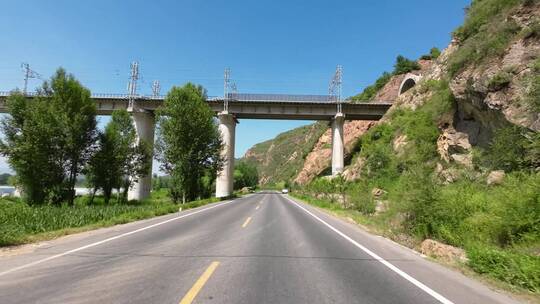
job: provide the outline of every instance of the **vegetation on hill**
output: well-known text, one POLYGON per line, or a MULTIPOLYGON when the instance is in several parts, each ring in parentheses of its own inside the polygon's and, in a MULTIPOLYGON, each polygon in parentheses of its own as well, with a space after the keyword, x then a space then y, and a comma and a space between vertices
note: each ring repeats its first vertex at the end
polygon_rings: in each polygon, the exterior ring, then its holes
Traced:
POLYGON ((281 182, 291 181, 298 173, 302 167, 306 156, 313 148, 320 136, 325 132, 328 127, 327 122, 318 122, 313 124, 301 127, 279 134, 276 138, 257 144, 248 150, 241 161, 256 167, 259 178, 259 182, 263 185, 269 185, 281 182))
MULTIPOLYGON (((296 193, 305 199, 323 207, 339 211, 377 229, 381 232, 411 246, 418 246, 422 240, 429 238, 464 249, 468 257, 467 266, 477 272, 506 283, 509 287, 540 294, 540 170, 540 134, 500 118, 489 117, 489 124, 495 125, 486 145, 473 147, 472 165, 442 160, 438 145, 442 130, 453 123, 458 105, 448 83, 460 72, 471 67, 479 67, 503 54, 511 42, 521 39, 537 39, 533 25, 527 27, 519 26, 511 15, 515 12, 538 4, 537 0, 474 0, 468 10, 466 21, 454 34, 460 45, 449 57, 447 65, 448 72, 440 81, 432 80, 423 81, 411 92, 424 98, 415 110, 404 107, 393 109, 385 121, 373 127, 361 137, 352 162, 361 157, 360 179, 349 183, 340 177, 332 179, 320 178, 303 188, 296 189, 296 193), (504 170, 506 174, 499 182, 486 182, 493 170, 504 170), (405 143, 396 149, 396 141, 405 143)), ((521 84, 526 92, 522 98, 529 110, 538 112, 538 73, 532 72, 521 84)), ((504 71, 492 78, 487 86, 493 91, 504 90, 513 75, 505 75, 504 71)), ((529 67, 538 72, 538 58, 529 67)), ((538 17, 538 10, 532 13, 534 18, 538 17)))
POLYGON ((382 89, 390 80, 392 76, 403 74, 416 70, 420 70, 420 65, 415 61, 408 59, 400 55, 396 58, 396 62, 394 66, 394 69, 391 73, 385 72, 376 80, 374 84, 366 87, 361 93, 354 96, 350 97, 350 100, 354 102, 367 102, 372 101, 378 91, 382 89))

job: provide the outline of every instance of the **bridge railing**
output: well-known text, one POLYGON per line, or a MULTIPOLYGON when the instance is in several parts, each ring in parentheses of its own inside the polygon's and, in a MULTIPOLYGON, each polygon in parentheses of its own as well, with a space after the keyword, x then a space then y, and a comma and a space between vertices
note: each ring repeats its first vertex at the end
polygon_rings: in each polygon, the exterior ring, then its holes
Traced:
MULTIPOLYGON (((103 99, 129 99, 130 96, 127 94, 121 94, 99 93, 92 93, 90 98, 103 99)), ((136 99, 158 100, 162 100, 166 97, 163 95, 154 96, 152 95, 137 95, 133 97, 136 99)), ((9 96, 14 92, 8 91, 0 91, 0 97, 5 97, 9 96)), ((28 92, 27 91, 26 96, 34 97, 40 95, 36 92, 28 92)))
POLYGON ((305 95, 283 94, 272 94, 238 93, 228 93, 227 96, 229 100, 244 101, 264 101, 287 102, 336 102, 338 97, 331 95, 305 95))

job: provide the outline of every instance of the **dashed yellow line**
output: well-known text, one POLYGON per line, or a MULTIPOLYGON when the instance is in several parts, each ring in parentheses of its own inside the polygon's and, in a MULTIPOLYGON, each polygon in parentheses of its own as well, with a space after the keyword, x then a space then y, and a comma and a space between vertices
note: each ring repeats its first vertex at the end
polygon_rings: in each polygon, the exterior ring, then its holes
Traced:
POLYGON ((219 265, 221 263, 217 261, 213 261, 205 271, 199 278, 192 287, 186 294, 179 303, 180 304, 191 304, 197 295, 205 284, 216 269, 219 265))
POLYGON ((242 225, 242 228, 244 228, 248 225, 251 220, 251 217, 248 217, 242 225))

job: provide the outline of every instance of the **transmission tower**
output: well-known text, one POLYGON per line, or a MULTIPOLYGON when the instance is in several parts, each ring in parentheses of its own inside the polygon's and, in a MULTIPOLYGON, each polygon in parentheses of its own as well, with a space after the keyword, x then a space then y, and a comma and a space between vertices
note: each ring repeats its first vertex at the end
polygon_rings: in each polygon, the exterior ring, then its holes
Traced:
POLYGON ((139 62, 135 61, 131 63, 131 67, 130 80, 128 84, 128 95, 129 101, 128 106, 128 110, 133 110, 134 103, 136 96, 137 86, 137 82, 139 78, 139 62))
POLYGON ((24 76, 24 89, 23 91, 25 96, 27 93, 28 81, 31 77, 32 78, 42 79, 41 75, 31 69, 28 63, 22 63, 21 66, 22 70, 23 68, 24 76))
POLYGON ((226 68, 224 72, 224 111, 227 112, 228 110, 229 93, 230 83, 230 75, 231 71, 230 68, 226 68))
POLYGON ((152 83, 152 96, 155 97, 159 97, 160 93, 160 89, 161 89, 159 80, 154 80, 152 83))
POLYGON ((338 106, 338 113, 342 113, 342 85, 343 69, 341 65, 336 66, 336 71, 333 77, 330 82, 329 87, 329 95, 334 97, 335 100, 338 106))

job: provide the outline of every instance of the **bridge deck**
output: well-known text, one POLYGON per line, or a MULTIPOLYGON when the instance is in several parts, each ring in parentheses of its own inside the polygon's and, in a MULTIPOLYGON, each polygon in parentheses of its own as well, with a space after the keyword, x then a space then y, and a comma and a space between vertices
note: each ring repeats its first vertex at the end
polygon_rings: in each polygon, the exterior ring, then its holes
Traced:
MULTIPOLYGON (((301 120, 331 120, 337 113, 337 103, 326 95, 291 95, 269 94, 229 94, 231 98, 238 97, 238 99, 229 100, 229 113, 233 114, 240 119, 278 119, 301 120)), ((379 120, 390 107, 391 103, 376 102, 366 103, 353 103, 343 102, 342 110, 347 120, 379 120)), ((99 115, 110 115, 115 109, 127 109, 130 96, 123 94, 93 94, 92 99, 96 102, 99 115)), ((149 111, 154 111, 162 105, 165 96, 138 96, 135 101, 137 108, 149 111)), ((221 112, 224 108, 224 98, 208 98, 208 103, 215 112, 221 112)), ((0 92, 0 113, 7 113, 6 103, 8 92, 0 92)), ((29 94, 30 99, 36 94, 29 94)))

